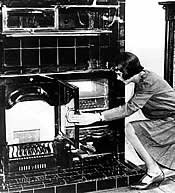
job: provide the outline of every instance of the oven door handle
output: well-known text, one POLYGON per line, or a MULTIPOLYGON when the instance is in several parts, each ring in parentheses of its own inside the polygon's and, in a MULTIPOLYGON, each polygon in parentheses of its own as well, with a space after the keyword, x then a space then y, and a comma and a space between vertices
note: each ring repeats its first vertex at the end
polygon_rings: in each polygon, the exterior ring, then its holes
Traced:
POLYGON ((48 93, 42 88, 38 86, 33 86, 31 87, 22 87, 10 93, 8 97, 7 97, 8 99, 7 104, 7 108, 10 108, 16 104, 16 103, 24 101, 33 100, 40 100, 38 99, 48 101, 48 93))

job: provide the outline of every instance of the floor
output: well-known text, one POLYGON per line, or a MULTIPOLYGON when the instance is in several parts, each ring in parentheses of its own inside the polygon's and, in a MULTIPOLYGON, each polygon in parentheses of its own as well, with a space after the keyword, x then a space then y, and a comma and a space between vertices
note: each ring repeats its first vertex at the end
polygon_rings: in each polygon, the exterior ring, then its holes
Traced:
POLYGON ((94 193, 127 193, 125 192, 130 193, 174 193, 175 191, 175 176, 170 177, 166 178, 164 182, 162 182, 162 183, 159 187, 147 190, 131 190, 131 189, 127 187, 115 189, 101 191, 97 191, 94 193))
MULTIPOLYGON (((100 191, 96 191, 95 193, 129 193, 175 193, 175 171, 170 171, 168 170, 164 172, 166 177, 164 181, 164 183, 163 181, 159 187, 147 190, 132 190, 128 187, 126 187, 115 189, 100 191)), ((126 151, 125 149, 126 155, 126 159, 130 160, 131 161, 137 165, 140 165, 144 163, 140 160, 135 152, 132 147, 126 139, 126 151)))

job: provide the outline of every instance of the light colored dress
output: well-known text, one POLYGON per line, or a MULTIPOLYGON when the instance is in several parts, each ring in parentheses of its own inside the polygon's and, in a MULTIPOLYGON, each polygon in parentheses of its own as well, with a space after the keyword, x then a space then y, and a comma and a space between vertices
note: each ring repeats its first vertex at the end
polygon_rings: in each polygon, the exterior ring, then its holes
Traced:
POLYGON ((130 122, 135 130, 136 134, 145 148, 152 157, 156 161, 160 164, 171 169, 175 169, 175 91, 168 83, 155 73, 145 70, 145 74, 142 75, 139 83, 135 85, 135 89, 134 94, 130 100, 124 105, 104 112, 105 120, 111 120, 126 117, 141 109, 144 115, 149 120, 144 120, 134 121, 130 122))

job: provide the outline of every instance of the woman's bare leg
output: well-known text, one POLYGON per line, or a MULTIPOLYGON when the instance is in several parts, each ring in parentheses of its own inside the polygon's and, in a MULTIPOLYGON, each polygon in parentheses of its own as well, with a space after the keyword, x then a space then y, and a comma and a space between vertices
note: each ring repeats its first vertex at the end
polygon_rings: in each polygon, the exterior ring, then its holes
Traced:
POLYGON ((137 136, 136 137, 135 131, 132 125, 133 124, 128 123, 126 126, 125 131, 126 136, 129 141, 133 147, 137 152, 143 160, 145 162, 147 169, 147 173, 151 175, 151 174, 156 175, 161 173, 159 172, 161 172, 159 167, 155 161, 153 159, 148 153, 142 144, 137 136))

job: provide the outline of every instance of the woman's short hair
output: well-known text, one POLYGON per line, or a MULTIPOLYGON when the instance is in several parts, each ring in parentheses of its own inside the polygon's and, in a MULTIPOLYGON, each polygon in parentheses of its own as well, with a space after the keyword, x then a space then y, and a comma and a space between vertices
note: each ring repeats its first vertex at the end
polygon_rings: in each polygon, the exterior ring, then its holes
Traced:
POLYGON ((132 53, 128 52, 124 52, 120 53, 116 58, 115 63, 116 66, 120 66, 120 70, 123 74, 123 79, 126 80, 137 74, 141 72, 144 68, 145 67, 141 66, 140 62, 137 56, 132 53))

